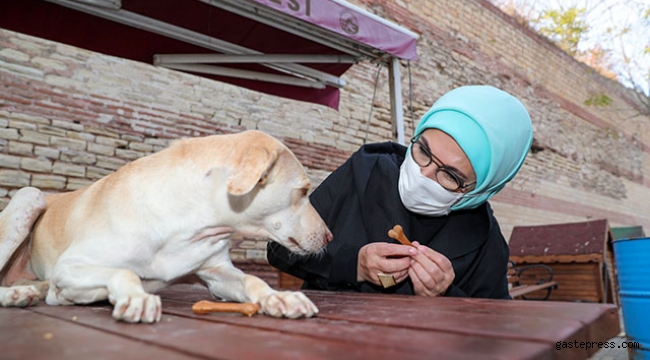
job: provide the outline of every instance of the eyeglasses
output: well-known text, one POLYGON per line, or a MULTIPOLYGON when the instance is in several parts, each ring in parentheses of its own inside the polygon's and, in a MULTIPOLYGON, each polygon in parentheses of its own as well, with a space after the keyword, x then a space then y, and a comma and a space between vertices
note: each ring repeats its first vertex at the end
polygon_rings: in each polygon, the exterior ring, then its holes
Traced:
POLYGON ((412 139, 411 142, 413 145, 411 151, 412 156, 415 162, 421 167, 426 167, 433 163, 437 166, 435 174, 435 180, 444 188, 449 191, 456 192, 474 185, 476 182, 465 184, 463 178, 457 174, 431 153, 430 149, 418 139, 412 139))

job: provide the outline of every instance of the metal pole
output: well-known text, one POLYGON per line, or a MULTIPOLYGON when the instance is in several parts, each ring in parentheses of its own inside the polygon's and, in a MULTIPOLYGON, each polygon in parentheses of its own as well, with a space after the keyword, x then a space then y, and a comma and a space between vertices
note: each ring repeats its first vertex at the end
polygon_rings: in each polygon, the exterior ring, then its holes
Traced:
POLYGON ((389 79, 390 95, 391 117, 393 136, 399 144, 405 145, 404 125, 402 101, 402 92, 400 71, 399 64, 399 59, 393 56, 389 65, 389 79))

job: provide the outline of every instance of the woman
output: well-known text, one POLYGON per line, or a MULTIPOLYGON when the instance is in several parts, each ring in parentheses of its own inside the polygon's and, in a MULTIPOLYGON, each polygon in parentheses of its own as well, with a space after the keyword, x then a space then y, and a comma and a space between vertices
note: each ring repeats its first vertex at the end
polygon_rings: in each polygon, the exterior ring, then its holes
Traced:
POLYGON ((310 196, 310 200, 332 231, 334 239, 319 256, 301 257, 292 254, 277 244, 269 243, 267 255, 270 263, 281 270, 305 280, 304 289, 397 293, 427 296, 447 296, 497 298, 509 298, 506 275, 509 250, 498 224, 487 201, 505 186, 515 175, 523 163, 532 142, 532 124, 528 113, 519 100, 505 92, 490 86, 463 86, 455 89, 442 96, 421 119, 408 148, 392 142, 364 145, 344 164, 330 175, 310 196), (386 234, 395 225, 401 225, 407 237, 413 241, 415 247, 399 244, 386 234), (384 287, 380 278, 394 280, 395 285, 384 287))

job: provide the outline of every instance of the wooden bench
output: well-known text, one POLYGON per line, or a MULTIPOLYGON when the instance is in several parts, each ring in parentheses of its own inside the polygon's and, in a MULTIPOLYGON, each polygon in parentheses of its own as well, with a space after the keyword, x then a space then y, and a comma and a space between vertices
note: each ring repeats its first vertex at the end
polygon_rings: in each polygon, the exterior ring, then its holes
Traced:
POLYGON ((521 267, 517 267, 514 261, 509 261, 507 277, 510 289, 509 292, 513 299, 520 298, 524 300, 547 300, 551 294, 552 290, 558 287, 557 281, 553 281, 553 272, 551 268, 545 265, 541 264, 530 265, 521 267), (548 278, 544 277, 536 277, 536 281, 533 283, 521 283, 522 274, 526 271, 532 269, 541 269, 548 271, 548 278), (541 297, 527 297, 526 294, 540 291, 541 290, 546 290, 546 295, 541 297))

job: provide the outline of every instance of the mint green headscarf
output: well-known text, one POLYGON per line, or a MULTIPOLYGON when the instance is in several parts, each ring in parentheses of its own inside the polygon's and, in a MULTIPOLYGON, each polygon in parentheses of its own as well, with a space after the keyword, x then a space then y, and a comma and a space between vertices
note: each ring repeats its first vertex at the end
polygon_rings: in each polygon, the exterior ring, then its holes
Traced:
POLYGON ((520 101, 506 92, 490 86, 463 86, 450 91, 437 100, 431 108, 421 119, 415 131, 415 139, 419 137, 424 130, 432 128, 440 129, 455 139, 468 157, 477 177, 476 187, 453 206, 452 210, 470 209, 481 205, 502 189, 515 175, 522 165, 532 143, 533 135, 531 119, 526 109, 520 101))

